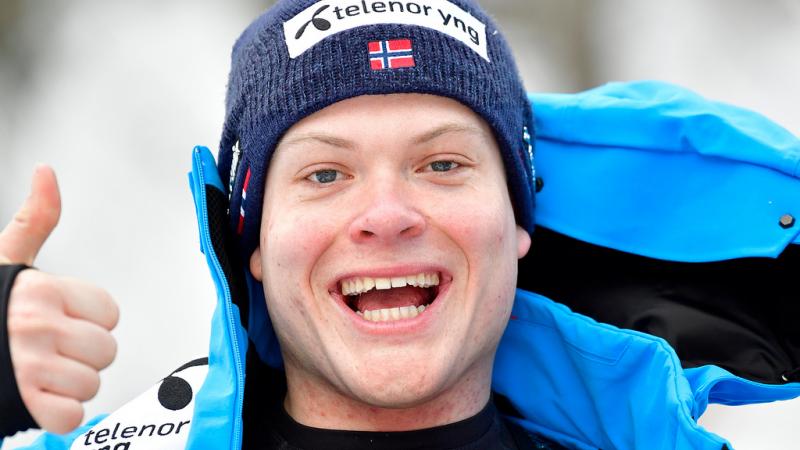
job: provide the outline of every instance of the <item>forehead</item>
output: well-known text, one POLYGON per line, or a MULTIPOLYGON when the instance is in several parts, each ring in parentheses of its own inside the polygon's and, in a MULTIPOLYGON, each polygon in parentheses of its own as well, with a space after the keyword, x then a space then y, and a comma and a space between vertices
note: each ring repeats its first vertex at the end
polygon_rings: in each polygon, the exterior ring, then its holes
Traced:
POLYGON ((497 146, 493 132, 484 119, 469 108, 457 101, 450 98, 425 94, 390 94, 388 95, 368 95, 351 98, 333 104, 306 117, 292 126, 284 135, 278 144, 278 149, 309 140, 319 140, 325 143, 341 147, 356 145, 355 141, 384 140, 398 141, 404 144, 421 144, 446 134, 455 133, 466 133, 484 139, 493 146, 497 146))

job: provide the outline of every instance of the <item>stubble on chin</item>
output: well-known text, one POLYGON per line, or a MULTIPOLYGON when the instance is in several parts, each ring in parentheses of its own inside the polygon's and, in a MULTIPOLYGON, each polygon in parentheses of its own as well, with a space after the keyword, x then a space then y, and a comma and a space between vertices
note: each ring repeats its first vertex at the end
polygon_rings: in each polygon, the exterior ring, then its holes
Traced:
POLYGON ((335 386, 327 380, 300 374, 287 367, 287 373, 289 389, 284 405, 289 415, 302 424, 318 428, 365 431, 404 431, 428 428, 456 422, 467 418, 479 412, 489 400, 491 375, 491 365, 487 371, 485 363, 481 368, 475 367, 459 377, 457 382, 448 388, 432 389, 423 378, 423 382, 395 383, 387 388, 379 389, 369 386, 351 386, 347 383, 340 387, 335 386))

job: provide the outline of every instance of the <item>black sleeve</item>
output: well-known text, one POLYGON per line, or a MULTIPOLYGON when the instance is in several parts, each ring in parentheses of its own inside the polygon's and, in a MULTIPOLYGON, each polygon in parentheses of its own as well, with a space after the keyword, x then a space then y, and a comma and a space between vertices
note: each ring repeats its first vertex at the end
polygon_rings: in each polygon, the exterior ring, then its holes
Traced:
POLYGON ((19 431, 23 431, 37 426, 24 404, 19 393, 11 360, 7 322, 7 310, 12 287, 15 279, 19 272, 30 267, 23 265, 0 265, 0 438, 10 436, 19 431))

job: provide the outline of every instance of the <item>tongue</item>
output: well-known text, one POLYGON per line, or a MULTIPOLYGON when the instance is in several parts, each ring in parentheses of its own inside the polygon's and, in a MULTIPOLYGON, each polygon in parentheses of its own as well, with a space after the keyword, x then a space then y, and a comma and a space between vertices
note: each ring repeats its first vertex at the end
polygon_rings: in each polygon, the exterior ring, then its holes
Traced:
POLYGON ((426 289, 409 286, 382 290, 371 290, 360 295, 356 302, 356 306, 359 311, 375 310, 398 307, 409 306, 418 306, 426 304, 429 297, 426 289))

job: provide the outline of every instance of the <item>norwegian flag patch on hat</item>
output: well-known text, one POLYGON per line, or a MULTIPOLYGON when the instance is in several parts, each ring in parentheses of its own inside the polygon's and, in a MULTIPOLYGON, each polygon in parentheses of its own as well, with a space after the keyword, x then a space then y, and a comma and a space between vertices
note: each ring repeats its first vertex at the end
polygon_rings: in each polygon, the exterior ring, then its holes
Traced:
POLYGON ((400 68, 415 67, 415 61, 411 39, 395 39, 391 40, 373 41, 369 42, 369 48, 370 66, 374 70, 396 69, 400 68))

